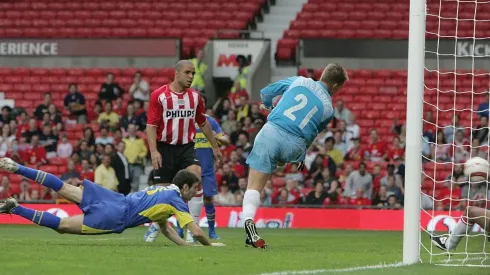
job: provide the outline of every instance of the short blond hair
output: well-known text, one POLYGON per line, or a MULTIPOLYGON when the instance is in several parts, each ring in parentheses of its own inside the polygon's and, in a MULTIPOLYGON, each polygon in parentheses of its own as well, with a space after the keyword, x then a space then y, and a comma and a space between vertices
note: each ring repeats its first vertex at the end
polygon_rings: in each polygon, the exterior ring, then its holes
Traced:
POLYGON ((335 84, 339 85, 343 85, 345 82, 349 80, 349 78, 345 69, 340 65, 336 63, 331 63, 326 66, 321 76, 320 82, 321 81, 325 83, 333 85, 335 84))

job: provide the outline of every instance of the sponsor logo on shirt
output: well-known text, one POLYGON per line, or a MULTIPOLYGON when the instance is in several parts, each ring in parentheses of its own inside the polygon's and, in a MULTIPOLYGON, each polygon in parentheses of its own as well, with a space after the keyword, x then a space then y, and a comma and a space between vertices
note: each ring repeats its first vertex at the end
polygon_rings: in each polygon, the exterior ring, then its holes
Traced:
POLYGON ((166 113, 166 117, 171 118, 180 118, 195 117, 195 110, 167 110, 166 113))

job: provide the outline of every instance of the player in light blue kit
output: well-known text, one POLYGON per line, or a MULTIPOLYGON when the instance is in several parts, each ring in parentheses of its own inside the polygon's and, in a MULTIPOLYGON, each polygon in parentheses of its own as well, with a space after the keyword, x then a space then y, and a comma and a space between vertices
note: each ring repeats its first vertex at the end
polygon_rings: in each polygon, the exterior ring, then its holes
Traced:
POLYGON ((247 236, 246 244, 258 248, 266 248, 266 242, 258 235, 254 221, 255 214, 260 204, 260 193, 264 187, 266 182, 277 167, 279 163, 300 163, 300 167, 304 167, 304 160, 307 149, 319 133, 324 130, 335 114, 331 97, 339 91, 348 79, 347 74, 343 67, 337 64, 329 64, 323 71, 320 81, 315 81, 309 78, 299 77, 292 77, 274 83, 261 90, 262 108, 272 110, 265 125, 258 134, 254 142, 252 151, 247 160, 250 168, 249 173, 247 190, 244 195, 243 204, 243 213, 244 225, 247 236), (273 106, 273 98, 283 95, 276 107, 273 106))

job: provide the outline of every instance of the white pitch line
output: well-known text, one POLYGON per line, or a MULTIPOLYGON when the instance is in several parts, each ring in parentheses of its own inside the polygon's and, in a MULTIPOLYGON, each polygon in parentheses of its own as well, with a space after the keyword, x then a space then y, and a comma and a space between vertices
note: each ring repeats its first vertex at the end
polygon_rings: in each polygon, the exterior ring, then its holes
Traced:
MULTIPOLYGON (((328 269, 306 270, 297 270, 281 271, 269 273, 261 273, 256 275, 302 275, 315 274, 326 273, 347 272, 367 270, 373 269, 392 268, 402 267, 407 265, 400 262, 397 263, 361 266, 347 268, 335 269, 328 269)), ((472 261, 486 259, 481 257, 473 257, 475 258, 461 259, 441 260, 435 265, 442 266, 450 266, 461 267, 463 264, 449 264, 455 262, 472 261), (441 264, 446 263, 448 264, 441 264)), ((466 264, 463 266, 474 267, 487 267, 487 265, 474 265, 466 264)))
POLYGON ((454 259, 440 260, 435 263, 444 263, 461 262, 469 261, 486 260, 490 260, 490 258, 478 257, 470 257, 472 258, 462 259, 454 259))
POLYGON ((395 268, 405 266, 407 265, 400 262, 397 262, 399 263, 374 265, 360 266, 347 268, 335 269, 328 269, 306 270, 293 270, 283 271, 268 273, 261 273, 256 275, 297 275, 312 274, 327 273, 348 272, 366 270, 374 269, 391 268, 395 268))
POLYGON ((462 265, 464 264, 436 264, 436 266, 454 267, 476 267, 485 268, 490 267, 490 265, 483 265, 467 264, 462 265))

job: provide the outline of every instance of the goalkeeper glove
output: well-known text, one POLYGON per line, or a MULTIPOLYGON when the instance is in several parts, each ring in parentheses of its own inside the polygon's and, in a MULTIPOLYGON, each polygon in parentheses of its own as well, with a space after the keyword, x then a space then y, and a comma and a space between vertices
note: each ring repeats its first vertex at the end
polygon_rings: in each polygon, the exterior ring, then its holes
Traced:
POLYGON ((305 164, 303 160, 302 162, 296 163, 298 166, 298 171, 303 171, 305 167, 305 164))
POLYGON ((265 110, 271 112, 273 110, 274 106, 268 107, 263 104, 264 103, 261 103, 260 108, 260 109, 265 110))

